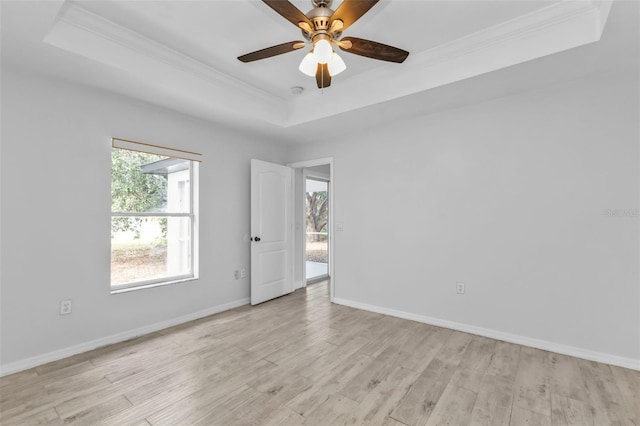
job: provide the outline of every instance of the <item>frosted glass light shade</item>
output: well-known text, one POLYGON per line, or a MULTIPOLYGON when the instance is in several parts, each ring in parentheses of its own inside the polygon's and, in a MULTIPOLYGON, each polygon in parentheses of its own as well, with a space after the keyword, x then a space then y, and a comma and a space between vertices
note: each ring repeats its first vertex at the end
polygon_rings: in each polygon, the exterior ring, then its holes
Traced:
POLYGON ((309 52, 302 60, 299 66, 299 70, 303 73, 311 77, 315 76, 317 68, 317 63, 313 53, 309 52))
POLYGON ((321 39, 315 43, 313 52, 317 63, 324 64, 329 62, 332 56, 333 50, 329 42, 325 39, 321 39))
POLYGON ((331 57, 331 59, 328 63, 328 68, 330 76, 334 77, 335 76, 342 72, 346 69, 346 65, 339 55, 334 52, 331 57))

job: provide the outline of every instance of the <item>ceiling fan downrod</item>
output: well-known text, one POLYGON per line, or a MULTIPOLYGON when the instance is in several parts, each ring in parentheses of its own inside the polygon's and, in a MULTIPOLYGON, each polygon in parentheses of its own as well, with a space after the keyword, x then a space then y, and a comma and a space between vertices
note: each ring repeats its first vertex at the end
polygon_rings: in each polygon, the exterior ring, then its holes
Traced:
POLYGON ((313 0, 311 1, 314 7, 323 7, 330 8, 333 2, 333 0, 313 0))

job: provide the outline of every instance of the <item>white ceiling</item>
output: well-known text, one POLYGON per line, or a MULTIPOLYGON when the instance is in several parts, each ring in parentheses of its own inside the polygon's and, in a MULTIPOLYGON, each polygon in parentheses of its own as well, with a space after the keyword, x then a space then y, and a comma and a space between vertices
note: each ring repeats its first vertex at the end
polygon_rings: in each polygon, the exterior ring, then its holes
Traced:
MULTIPOLYGON (((292 142, 313 139, 302 136, 330 126, 337 132, 368 125, 372 113, 391 119, 477 101, 620 66, 619 60, 629 61, 623 46, 636 48, 631 62, 637 66, 637 3, 616 1, 609 17, 610 2, 598 0, 541 1, 498 0, 442 1, 381 0, 372 10, 346 31, 345 35, 370 39, 402 48, 412 53, 404 64, 387 63, 341 52, 348 70, 333 79, 332 87, 320 92, 312 79, 296 69, 305 52, 298 51, 244 65, 236 56, 283 42, 302 39, 299 30, 260 1, 90 1, 2 1, 2 61, 20 69, 37 70, 73 81, 121 93, 216 122, 238 125, 292 142), (301 95, 290 94, 292 85, 306 88, 301 95), (629 17, 628 8, 636 12, 629 17)), ((312 7, 308 0, 291 1, 305 13, 312 7)))

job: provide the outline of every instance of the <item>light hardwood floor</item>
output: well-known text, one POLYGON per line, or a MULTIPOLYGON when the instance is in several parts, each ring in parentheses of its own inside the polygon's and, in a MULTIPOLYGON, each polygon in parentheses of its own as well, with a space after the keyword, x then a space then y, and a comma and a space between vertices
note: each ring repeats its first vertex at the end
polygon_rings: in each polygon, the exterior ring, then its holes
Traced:
POLYGON ((321 283, 256 307, 246 306, 128 341, 1 378, 1 425, 69 424, 80 425, 380 425, 640 425, 640 373, 615 367, 328 303, 327 283, 321 283))

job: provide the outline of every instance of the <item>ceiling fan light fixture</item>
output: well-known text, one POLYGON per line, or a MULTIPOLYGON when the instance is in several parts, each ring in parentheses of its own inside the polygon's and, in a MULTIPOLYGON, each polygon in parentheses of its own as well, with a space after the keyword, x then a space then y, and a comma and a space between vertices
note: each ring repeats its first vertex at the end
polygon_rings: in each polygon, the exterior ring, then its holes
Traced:
POLYGON ((306 75, 313 77, 315 76, 317 67, 317 63, 313 53, 311 51, 305 55, 299 66, 299 70, 306 75))
POLYGON ((314 47, 313 54, 317 63, 324 64, 330 61, 332 56, 333 50, 329 41, 323 38, 315 42, 314 47))
POLYGON ((328 63, 328 68, 329 72, 332 77, 338 75, 346 69, 346 64, 342 59, 337 53, 333 52, 331 59, 328 63))

